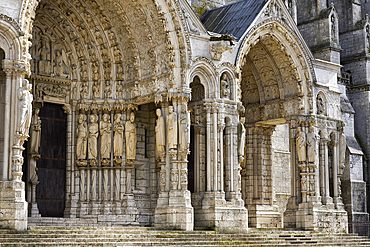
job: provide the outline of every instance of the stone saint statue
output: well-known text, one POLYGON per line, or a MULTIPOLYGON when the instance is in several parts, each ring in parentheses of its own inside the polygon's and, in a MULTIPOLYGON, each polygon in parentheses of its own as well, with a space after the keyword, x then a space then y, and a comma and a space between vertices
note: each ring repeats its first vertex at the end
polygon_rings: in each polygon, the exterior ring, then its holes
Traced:
POLYGON ((17 96, 18 100, 17 112, 18 114, 17 128, 17 132, 22 135, 28 135, 28 131, 30 126, 31 121, 32 107, 32 103, 33 97, 31 93, 31 86, 26 78, 22 82, 22 87, 19 88, 17 96))
POLYGON ((190 116, 188 111, 187 110, 187 106, 183 104, 180 115, 179 132, 179 141, 180 149, 181 151, 185 150, 189 150, 190 132, 190 116))
POLYGON ((114 157, 122 157, 123 151, 123 135, 124 127, 122 121, 122 115, 120 114, 116 114, 115 117, 114 125, 113 129, 114 133, 114 157))
POLYGON ((76 131, 77 141, 76 146, 76 150, 77 160, 83 160, 86 158, 87 138, 87 130, 86 115, 82 114, 81 113, 78 117, 78 125, 76 131))
POLYGON ((100 130, 101 140, 101 151, 100 149, 102 159, 108 159, 110 158, 111 148, 111 129, 112 125, 110 121, 110 117, 108 114, 104 114, 102 118, 102 121, 100 121, 100 127, 99 125, 100 130))
POLYGON ((39 56, 40 60, 38 64, 38 72, 41 74, 48 75, 50 72, 50 54, 45 40, 44 40, 42 41, 41 42, 41 46, 38 50, 37 52, 37 56, 39 56))
POLYGON ((238 153, 239 157, 244 157, 245 155, 245 145, 246 131, 244 125, 245 121, 245 117, 241 117, 241 119, 238 126, 238 153))
POLYGON ((89 131, 88 140, 88 159, 92 160, 96 160, 97 158, 97 140, 99 133, 98 122, 97 124, 98 116, 94 114, 92 115, 90 115, 90 123, 88 127, 88 133, 89 131))
POLYGON ((167 125, 168 145, 169 149, 176 149, 177 147, 177 114, 173 112, 173 106, 169 106, 169 114, 167 117, 167 125))
POLYGON ((136 125, 134 121, 135 120, 135 116, 133 112, 131 112, 129 121, 126 122, 125 127, 126 150, 126 156, 127 160, 135 160, 136 156, 136 146, 137 142, 136 129, 136 125))
POLYGON ((67 58, 64 51, 60 52, 59 50, 56 51, 55 60, 54 71, 55 75, 61 78, 66 78, 68 77, 67 68, 67 58))
POLYGON ((220 82, 221 88, 221 97, 224 98, 229 98, 230 93, 229 84, 229 83, 227 79, 227 75, 225 74, 223 74, 220 82))
POLYGON ((340 146, 339 151, 339 161, 340 167, 342 167, 344 168, 345 161, 345 157, 346 153, 347 143, 346 138, 343 132, 342 132, 339 137, 339 142, 340 146))
POLYGON ((156 152, 159 153, 164 153, 165 151, 165 125, 164 118, 165 117, 161 116, 161 109, 157 109, 156 112, 156 113, 158 117, 155 129, 156 135, 156 152))
POLYGON ((316 152, 315 153, 316 145, 316 140, 317 138, 315 133, 313 127, 311 127, 309 128, 309 132, 307 135, 307 152, 308 162, 312 162, 311 163, 315 162, 316 152))
POLYGON ((32 118, 32 122, 30 131, 31 131, 30 135, 31 137, 30 144, 31 142, 30 149, 30 154, 38 154, 39 152, 40 143, 41 135, 41 121, 39 115, 40 110, 39 108, 35 108, 35 111, 32 118))
POLYGON ((296 146, 298 157, 298 161, 301 162, 305 162, 306 160, 306 139, 304 134, 300 128, 298 128, 297 131, 298 131, 296 141, 296 146))

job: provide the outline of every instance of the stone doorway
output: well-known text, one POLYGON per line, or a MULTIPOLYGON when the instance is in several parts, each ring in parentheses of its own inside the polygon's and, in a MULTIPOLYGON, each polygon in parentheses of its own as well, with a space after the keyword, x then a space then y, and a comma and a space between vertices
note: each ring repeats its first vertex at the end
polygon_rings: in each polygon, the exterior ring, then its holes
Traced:
POLYGON ((41 133, 40 154, 40 158, 37 162, 39 183, 36 187, 36 200, 41 216, 46 217, 63 217, 65 205, 66 179, 66 130, 67 117, 63 110, 61 105, 45 103, 43 107, 40 110, 40 117, 42 124, 41 133))

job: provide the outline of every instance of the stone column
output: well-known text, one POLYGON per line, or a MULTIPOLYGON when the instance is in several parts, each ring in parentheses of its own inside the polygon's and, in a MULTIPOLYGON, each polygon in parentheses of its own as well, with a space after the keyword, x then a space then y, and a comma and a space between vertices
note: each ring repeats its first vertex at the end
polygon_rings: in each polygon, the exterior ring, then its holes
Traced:
POLYGON ((218 189, 217 183, 218 171, 217 167, 218 163, 218 150, 217 146, 218 142, 217 137, 218 132, 217 129, 217 106, 213 106, 212 108, 213 122, 213 148, 213 166, 212 168, 213 172, 211 175, 211 176, 213 179, 213 184, 211 185, 212 191, 217 191, 218 189))
POLYGON ((211 141, 211 106, 207 105, 205 106, 206 114, 206 132, 207 144, 207 148, 206 152, 207 156, 206 162, 207 162, 206 166, 207 170, 206 179, 207 182, 206 187, 206 191, 210 192, 212 190, 211 183, 211 146, 209 142, 211 141))
POLYGON ((23 79, 28 72, 26 62, 9 60, 3 59, 3 68, 6 73, 5 98, 4 103, 5 103, 3 116, 4 122, 2 123, 4 130, 3 150, 1 150, 3 157, 2 167, 0 171, 1 175, 0 188, 0 210, 2 213, 0 217, 3 226, 12 229, 23 231, 27 229, 27 203, 25 199, 25 185, 21 179, 23 174, 22 171, 23 159, 22 154, 24 141, 28 138, 29 128, 29 124, 23 124, 21 130, 19 127, 20 117, 18 113, 20 105, 26 106, 29 109, 24 117, 27 119, 26 123, 29 122, 32 113, 31 104, 32 103, 31 86, 28 81, 23 79), (22 97, 27 90, 27 101, 22 97))
POLYGON ((223 153, 224 145, 223 141, 224 137, 223 132, 225 128, 225 126, 222 122, 222 124, 218 126, 218 137, 220 148, 220 163, 219 180, 219 184, 218 191, 224 192, 224 151, 223 153))

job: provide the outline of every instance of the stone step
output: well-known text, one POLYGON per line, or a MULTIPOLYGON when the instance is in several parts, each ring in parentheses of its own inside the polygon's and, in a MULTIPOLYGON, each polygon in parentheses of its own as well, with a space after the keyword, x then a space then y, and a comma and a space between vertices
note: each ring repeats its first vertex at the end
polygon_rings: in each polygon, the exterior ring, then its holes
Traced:
POLYGON ((0 246, 167 246, 246 246, 370 246, 370 240, 353 234, 329 234, 307 231, 300 231, 277 229, 278 230, 270 229, 265 230, 257 229, 250 229, 248 233, 236 234, 221 234, 214 231, 192 231, 188 232, 172 230, 173 231, 165 231, 150 227, 145 228, 139 227, 75 227, 45 226, 43 227, 30 227, 28 231, 20 233, 14 231, 2 229, 0 231, 0 246))

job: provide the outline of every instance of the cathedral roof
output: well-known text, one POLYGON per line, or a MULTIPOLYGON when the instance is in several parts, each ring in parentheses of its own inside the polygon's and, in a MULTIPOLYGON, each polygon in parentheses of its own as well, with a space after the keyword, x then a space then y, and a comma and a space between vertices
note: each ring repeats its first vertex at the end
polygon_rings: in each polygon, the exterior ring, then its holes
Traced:
POLYGON ((215 33, 224 34, 232 34, 237 40, 240 39, 268 1, 269 0, 242 0, 237 2, 214 9, 208 11, 202 16, 201 20, 208 31, 215 33))

